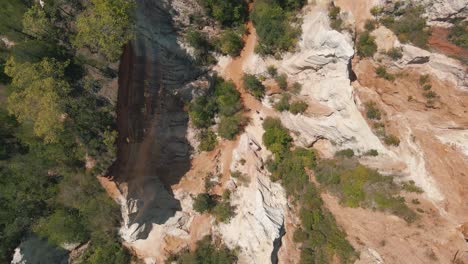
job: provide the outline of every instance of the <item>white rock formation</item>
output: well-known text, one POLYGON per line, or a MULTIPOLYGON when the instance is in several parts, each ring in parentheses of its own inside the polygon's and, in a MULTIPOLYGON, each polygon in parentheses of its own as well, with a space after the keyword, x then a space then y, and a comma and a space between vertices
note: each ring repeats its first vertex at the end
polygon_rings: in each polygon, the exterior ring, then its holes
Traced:
MULTIPOLYGON (((285 191, 279 183, 274 183, 270 181, 267 170, 263 166, 263 161, 268 156, 268 152, 257 142, 261 142, 261 133, 257 133, 260 138, 254 136, 254 134, 248 131, 241 136, 238 147, 234 150, 231 170, 237 170, 243 173, 250 178, 250 182, 247 187, 239 183, 236 191, 231 194, 231 204, 236 207, 236 215, 232 218, 228 224, 220 224, 217 229, 226 244, 231 248, 240 247, 239 263, 257 263, 259 264, 275 262, 280 240, 284 232, 283 227, 285 211, 287 208, 287 203, 285 191), (245 164, 240 166, 238 161, 242 158, 246 160, 245 164)), ((261 121, 257 119, 258 126, 261 127, 261 121)))
POLYGON ((313 118, 303 115, 293 115, 289 113, 282 113, 281 119, 285 126, 300 133, 299 140, 305 145, 310 145, 322 137, 338 144, 343 148, 351 148, 363 152, 374 148, 381 153, 387 152, 384 147, 368 126, 357 107, 350 82, 348 66, 351 58, 354 54, 353 46, 351 38, 330 28, 327 14, 324 9, 315 8, 305 16, 302 28, 303 32, 302 38, 299 44, 300 52, 289 56, 283 60, 281 68, 288 72, 291 78, 302 84, 302 96, 314 98, 332 110, 331 114, 313 118))

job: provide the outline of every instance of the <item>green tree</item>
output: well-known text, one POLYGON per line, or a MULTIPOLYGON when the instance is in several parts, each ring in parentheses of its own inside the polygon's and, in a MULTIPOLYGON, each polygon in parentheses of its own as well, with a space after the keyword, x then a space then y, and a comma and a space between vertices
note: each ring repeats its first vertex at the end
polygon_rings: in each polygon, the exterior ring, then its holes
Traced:
POLYGON ((23 31, 28 34, 37 38, 44 38, 52 36, 52 22, 47 16, 44 10, 38 4, 34 4, 29 10, 25 12, 22 22, 23 27, 23 31))
POLYGON ((226 31, 222 33, 219 42, 219 48, 222 53, 225 54, 232 56, 239 56, 242 49, 244 45, 242 38, 239 34, 232 30, 226 30, 226 31))
POLYGON ((68 63, 61 63, 51 59, 45 59, 38 63, 27 63, 19 64, 12 60, 8 61, 5 71, 12 79, 12 86, 15 88, 8 98, 8 110, 21 122, 33 121, 34 125, 34 131, 37 136, 42 137, 45 141, 50 143, 58 141, 58 136, 64 129, 64 111, 62 98, 68 94, 70 90, 70 86, 64 79, 64 70, 68 63))
POLYGON ((202 193, 198 195, 194 198, 194 200, 193 207, 195 211, 200 212, 198 213, 203 213, 207 211, 211 211, 216 205, 216 201, 214 200, 212 196, 211 196, 207 193, 202 193))
POLYGON ((213 150, 216 146, 217 142, 217 138, 215 133, 212 130, 208 129, 207 130, 203 130, 197 135, 199 142, 200 140, 199 150, 202 151, 209 151, 213 150))
POLYGON ((242 118, 238 113, 237 115, 231 116, 222 116, 219 125, 218 132, 221 137, 231 140, 235 138, 235 137, 241 130, 243 125, 242 122, 242 118))
POLYGON ((264 98, 263 97, 265 92, 265 88, 261 81, 254 75, 250 74, 245 74, 243 78, 244 85, 249 92, 258 99, 264 98))
POLYGON ((74 41, 75 46, 80 47, 88 47, 93 51, 102 53, 111 61, 117 61, 122 52, 122 48, 132 37, 132 15, 134 2, 125 0, 90 0, 85 10, 77 18, 76 22, 77 34, 74 41))
POLYGON ((207 11, 208 15, 209 15, 225 26, 239 25, 242 24, 247 16, 247 5, 246 1, 240 0, 228 0, 230 1, 222 0, 200 0, 207 11))
POLYGON ((58 209, 52 214, 44 218, 40 219, 33 229, 39 236, 46 237, 55 244, 60 245, 64 243, 77 243, 85 241, 89 236, 88 232, 86 228, 81 221, 81 219, 76 211, 70 210, 58 209))

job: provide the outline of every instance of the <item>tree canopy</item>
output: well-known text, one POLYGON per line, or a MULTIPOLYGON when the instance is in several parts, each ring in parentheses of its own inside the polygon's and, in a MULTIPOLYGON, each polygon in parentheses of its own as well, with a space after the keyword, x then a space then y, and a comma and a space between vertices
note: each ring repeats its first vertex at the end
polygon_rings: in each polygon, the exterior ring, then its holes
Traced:
POLYGON ((122 0, 90 0, 86 10, 77 17, 76 26, 78 30, 74 43, 77 47, 88 47, 94 51, 100 52, 112 61, 116 61, 119 57, 122 51, 122 47, 132 38, 131 17, 131 11, 134 5, 132 1, 122 0))

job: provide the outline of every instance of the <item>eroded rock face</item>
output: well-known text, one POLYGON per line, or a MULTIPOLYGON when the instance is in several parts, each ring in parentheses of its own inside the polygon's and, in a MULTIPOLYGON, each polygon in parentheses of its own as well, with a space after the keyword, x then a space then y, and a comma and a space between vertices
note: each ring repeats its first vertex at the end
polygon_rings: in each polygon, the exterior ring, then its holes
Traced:
POLYGON ((293 115, 289 113, 282 113, 281 119, 285 126, 300 133, 299 139, 304 145, 309 146, 319 139, 325 138, 345 148, 352 148, 362 152, 372 149, 377 149, 380 153, 385 153, 385 149, 377 138, 368 127, 357 107, 350 82, 350 75, 348 66, 354 53, 352 41, 350 37, 333 30, 329 26, 328 16, 323 8, 317 7, 304 17, 303 36, 299 44, 300 52, 285 58, 281 63, 281 68, 288 72, 291 78, 301 83, 303 88, 301 95, 307 98, 314 98, 321 104, 329 108, 331 112, 327 115, 316 116, 312 118, 304 115, 293 115))
POLYGON ((266 170, 263 165, 263 160, 265 160, 268 154, 264 147, 259 144, 261 138, 256 138, 252 133, 247 132, 241 136, 238 147, 234 150, 231 170, 243 172, 249 179, 250 183, 246 184, 236 180, 237 189, 232 193, 231 197, 232 205, 236 207, 236 216, 232 218, 228 224, 220 224, 218 230, 225 243, 232 248, 240 247, 241 251, 239 258, 239 263, 278 263, 277 255, 280 245, 281 238, 284 233, 284 216, 287 209, 287 202, 285 192, 280 183, 272 183, 266 170), (243 165, 238 164, 240 159, 245 159, 246 163, 243 165))

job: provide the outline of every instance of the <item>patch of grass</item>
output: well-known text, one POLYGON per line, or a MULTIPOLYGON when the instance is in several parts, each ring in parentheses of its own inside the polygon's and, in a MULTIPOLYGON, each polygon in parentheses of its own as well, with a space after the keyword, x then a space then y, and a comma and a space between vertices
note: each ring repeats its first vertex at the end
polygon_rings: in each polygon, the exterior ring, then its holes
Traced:
POLYGON ((359 56, 364 57, 372 57, 375 53, 377 50, 377 46, 375 42, 375 37, 371 36, 369 32, 367 30, 359 35, 359 36, 357 44, 357 52, 359 56))
POLYGON ((379 109, 378 110, 377 105, 375 102, 371 101, 371 102, 366 103, 366 107, 367 109, 366 114, 367 118, 375 120, 380 120, 381 118, 381 113, 379 109))
POLYGON ((385 67, 384 66, 380 66, 376 68, 376 73, 379 78, 382 78, 389 81, 393 81, 395 80, 395 76, 392 74, 388 73, 385 67))

